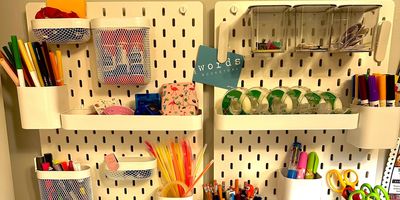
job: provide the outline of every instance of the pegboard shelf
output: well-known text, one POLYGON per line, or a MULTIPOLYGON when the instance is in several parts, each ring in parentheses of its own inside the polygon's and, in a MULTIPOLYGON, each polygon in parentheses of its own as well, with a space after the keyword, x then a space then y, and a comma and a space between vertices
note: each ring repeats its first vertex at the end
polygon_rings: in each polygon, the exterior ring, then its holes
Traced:
POLYGON ((226 115, 216 114, 214 123, 217 130, 227 131, 232 130, 329 130, 352 129, 356 129, 358 124, 358 114, 309 114, 287 115, 226 115))
POLYGON ((86 109, 88 110, 72 110, 61 115, 62 128, 68 130, 115 130, 126 131, 130 130, 141 131, 147 130, 152 131, 179 131, 183 130, 190 131, 194 131, 201 130, 203 125, 203 115, 189 116, 169 116, 159 115, 155 116, 143 115, 139 116, 131 115, 94 115, 92 110, 86 109))

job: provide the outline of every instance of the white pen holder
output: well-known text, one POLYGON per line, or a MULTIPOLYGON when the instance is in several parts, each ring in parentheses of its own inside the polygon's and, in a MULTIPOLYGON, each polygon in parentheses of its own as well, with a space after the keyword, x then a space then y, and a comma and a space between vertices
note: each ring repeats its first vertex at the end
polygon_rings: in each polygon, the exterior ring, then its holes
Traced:
POLYGON ((356 106, 352 109, 359 113, 359 117, 358 128, 347 132, 347 142, 359 148, 370 149, 384 149, 395 148, 400 128, 400 107, 376 107, 356 106))
POLYGON ((21 121, 22 128, 27 129, 52 129, 61 128, 61 124, 60 113, 67 111, 69 106, 68 97, 67 87, 65 86, 43 87, 18 87, 17 90, 21 121))
POLYGON ((40 195, 40 199, 43 200, 55 199, 92 200, 93 198, 91 182, 90 167, 88 166, 82 166, 82 171, 40 171, 36 170, 36 173, 39 185, 40 195))
POLYGON ((291 179, 286 177, 287 169, 283 169, 278 171, 278 183, 277 192, 279 200, 297 200, 301 199, 314 200, 319 200, 323 199, 322 196, 322 180, 321 176, 317 173, 317 179, 291 179))

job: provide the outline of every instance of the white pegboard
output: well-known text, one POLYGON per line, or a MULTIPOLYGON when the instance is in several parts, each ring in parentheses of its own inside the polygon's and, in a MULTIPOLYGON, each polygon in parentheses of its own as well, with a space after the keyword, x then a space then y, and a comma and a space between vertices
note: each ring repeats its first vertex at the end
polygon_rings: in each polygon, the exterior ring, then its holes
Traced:
MULTIPOLYGON (((229 50, 245 56, 245 65, 242 71, 238 86, 249 88, 257 86, 261 86, 271 89, 278 86, 294 86, 301 85, 317 91, 331 90, 340 96, 345 106, 350 104, 352 88, 351 77, 355 74, 365 73, 368 67, 373 72, 379 72, 384 73, 388 71, 389 51, 382 63, 376 63, 373 59, 373 54, 365 53, 294 52, 294 20, 292 14, 289 20, 288 50, 284 53, 273 53, 255 54, 251 53, 250 17, 247 13, 247 7, 254 5, 281 5, 283 1, 221 1, 215 5, 215 35, 217 35, 218 25, 225 20, 230 26, 229 50)), ((320 158, 319 173, 324 176, 327 170, 335 168, 345 169, 349 168, 356 169, 360 176, 360 183, 366 182, 379 184, 375 178, 381 176, 381 172, 377 172, 378 162, 378 150, 369 150, 359 149, 346 142, 346 132, 341 130, 299 131, 222 131, 214 130, 214 155, 215 163, 214 178, 229 181, 238 177, 243 181, 249 180, 256 186, 260 187, 262 196, 269 200, 277 199, 276 192, 277 170, 287 165, 288 161, 287 156, 291 145, 295 139, 305 145, 308 152, 316 151, 320 158)), ((367 4, 382 4, 379 18, 380 22, 384 16, 386 20, 393 21, 394 3, 389 0, 382 1, 364 1, 350 2, 354 5, 367 4)), ((226 90, 217 88, 214 91, 214 100, 216 111, 220 112, 221 101, 226 90)), ((284 4, 290 5, 309 4, 331 4, 331 1, 285 1, 284 4)), ((332 192, 324 185, 323 199, 340 199, 339 195, 332 192)), ((280 25, 278 20, 275 24, 266 23, 273 28, 280 25)), ((334 1, 338 5, 344 5, 347 1, 334 1)))
MULTIPOLYGON (((94 50, 92 39, 88 43, 77 45, 51 45, 50 49, 61 49, 63 56, 65 83, 68 87, 70 108, 75 109, 88 108, 100 98, 114 97, 120 100, 122 104, 132 106, 135 93, 158 92, 162 84, 174 82, 191 82, 198 46, 203 43, 203 5, 199 2, 157 2, 148 1, 144 2, 87 2, 87 15, 89 19, 100 17, 124 17, 143 16, 150 20, 151 25, 150 32, 150 51, 152 80, 148 85, 140 86, 128 86, 106 85, 98 83, 94 50), (186 10, 185 14, 179 11, 186 10)), ((50 152, 58 159, 70 159, 88 164, 92 167, 92 176, 94 195, 94 199, 98 200, 121 199, 132 199, 136 200, 149 199, 155 199, 156 188, 160 185, 157 172, 149 181, 114 181, 105 179, 101 175, 102 162, 105 154, 113 152, 119 157, 148 156, 143 142, 147 140, 153 142, 159 141, 168 142, 177 138, 188 138, 193 144, 193 152, 197 153, 203 145, 203 138, 202 131, 181 131, 177 132, 165 131, 77 131, 55 130, 40 130, 42 153, 50 152)), ((34 18, 35 13, 42 7, 44 7, 44 3, 27 3, 26 11, 30 41, 34 40, 31 30, 30 20, 34 18)), ((203 107, 203 88, 202 84, 197 84, 196 88, 201 110, 203 107)), ((199 184, 195 189, 196 199, 202 198, 203 194, 199 184)))

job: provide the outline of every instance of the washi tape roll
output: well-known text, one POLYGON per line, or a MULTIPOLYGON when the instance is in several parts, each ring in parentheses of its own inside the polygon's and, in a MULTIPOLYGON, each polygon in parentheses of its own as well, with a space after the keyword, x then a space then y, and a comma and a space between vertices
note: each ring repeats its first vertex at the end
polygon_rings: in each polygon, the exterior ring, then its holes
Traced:
POLYGON ((261 87, 254 87, 249 89, 246 95, 247 95, 250 101, 251 105, 250 113, 247 114, 269 114, 269 105, 267 97, 269 93, 269 90, 261 87))
POLYGON ((343 113, 343 106, 341 100, 336 95, 331 92, 327 91, 328 92, 323 92, 320 94, 323 99, 330 105, 333 112, 336 113, 343 113))
POLYGON ((305 87, 300 86, 296 86, 289 89, 288 94, 292 99, 293 101, 293 113, 305 113, 309 112, 310 107, 306 98, 305 97, 305 93, 306 95, 309 91, 310 93, 310 89, 305 87))
POLYGON ((249 99, 246 94, 248 90, 244 88, 236 88, 230 90, 225 94, 223 99, 222 102, 222 110, 223 114, 228 115, 233 115, 246 114, 251 112, 251 103, 249 99))
POLYGON ((309 105, 310 105, 310 109, 308 113, 315 114, 328 114, 332 112, 332 106, 329 104, 325 102, 325 101, 318 92, 308 92, 305 96, 307 100, 309 105))
POLYGON ((292 113, 293 111, 293 101, 289 96, 287 93, 290 89, 286 87, 278 87, 271 90, 267 97, 269 105, 269 109, 272 114, 285 114, 292 113))

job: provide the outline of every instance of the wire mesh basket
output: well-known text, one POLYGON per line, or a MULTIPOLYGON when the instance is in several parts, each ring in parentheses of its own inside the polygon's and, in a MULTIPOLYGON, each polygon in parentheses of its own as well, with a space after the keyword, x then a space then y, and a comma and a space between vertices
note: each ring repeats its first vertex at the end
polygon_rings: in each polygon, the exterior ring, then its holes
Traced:
POLYGON ((105 176, 110 179, 119 180, 146 180, 151 178, 157 165, 157 163, 155 159, 150 157, 124 157, 118 159, 119 168, 115 171, 111 171, 110 168, 109 170, 106 164, 105 169, 105 176))
POLYGON ((37 19, 31 20, 32 31, 36 38, 40 41, 45 41, 49 43, 56 44, 77 44, 87 42, 90 38, 90 24, 88 19, 72 18, 64 18, 62 19, 37 19))
POLYGON ((145 18, 139 17, 134 18, 99 18, 92 20, 91 25, 95 47, 96 58, 98 67, 97 67, 99 82, 104 84, 125 85, 143 85, 149 83, 151 78, 150 65, 149 40, 149 25, 145 18))
POLYGON ((90 171, 90 166, 82 166, 82 170, 80 171, 36 171, 37 176, 39 185, 40 195, 41 200, 55 199, 82 200, 92 200, 93 198, 91 182, 90 171))

